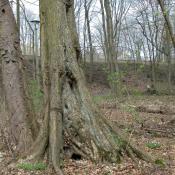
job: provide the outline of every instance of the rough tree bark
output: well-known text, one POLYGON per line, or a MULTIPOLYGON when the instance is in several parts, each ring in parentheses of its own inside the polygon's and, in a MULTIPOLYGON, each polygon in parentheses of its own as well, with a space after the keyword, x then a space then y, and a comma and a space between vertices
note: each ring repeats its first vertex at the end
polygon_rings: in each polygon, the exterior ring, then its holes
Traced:
POLYGON ((1 0, 0 3, 0 61, 2 65, 2 76, 3 90, 5 98, 5 102, 7 107, 8 112, 8 116, 6 119, 8 122, 9 131, 8 138, 10 142, 17 146, 17 152, 22 153, 26 152, 30 146, 37 133, 36 121, 34 120, 34 116, 31 109, 31 103, 30 105, 28 95, 26 89, 27 89, 24 76, 23 65, 22 61, 23 61, 20 48, 18 30, 13 13, 8 0, 1 0))
POLYGON ((58 174, 60 173, 63 146, 62 139, 62 130, 64 130, 64 136, 69 141, 68 145, 74 152, 74 153, 79 155, 83 158, 90 159, 94 161, 101 161, 118 162, 124 153, 134 158, 134 156, 147 160, 151 160, 139 150, 132 146, 117 133, 112 128, 96 108, 89 92, 86 86, 84 75, 78 64, 77 54, 73 45, 74 43, 71 36, 69 21, 69 13, 72 12, 74 0, 58 0, 52 1, 42 0, 40 3, 41 27, 42 41, 42 52, 44 60, 44 78, 45 100, 45 115, 42 127, 41 128, 40 133, 30 152, 29 159, 39 159, 44 155, 49 147, 49 158, 55 169, 58 174))
POLYGON ((71 6, 68 6, 67 11, 67 20, 69 27, 69 29, 71 37, 72 43, 76 53, 76 57, 78 62, 80 63, 81 60, 82 62, 82 58, 81 49, 78 37, 76 25, 75 18, 74 10, 74 6, 73 5, 69 5, 71 6))
POLYGON ((115 72, 119 72, 119 69, 117 64, 116 55, 116 49, 114 39, 114 32, 112 16, 111 6, 111 2, 109 0, 105 0, 104 2, 104 6, 106 14, 106 20, 107 40, 108 46, 109 60, 110 70, 112 73, 115 72))

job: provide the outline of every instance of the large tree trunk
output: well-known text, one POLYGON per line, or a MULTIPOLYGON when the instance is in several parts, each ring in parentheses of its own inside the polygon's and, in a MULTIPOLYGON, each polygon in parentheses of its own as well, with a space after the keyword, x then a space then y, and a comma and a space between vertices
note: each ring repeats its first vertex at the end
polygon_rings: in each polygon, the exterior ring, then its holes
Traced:
MULTIPOLYGON (((63 27, 66 21, 62 18, 64 13, 63 6, 62 2, 42 0, 40 3, 40 8, 41 30, 41 52, 42 64, 43 80, 45 109, 44 112, 44 120, 42 124, 40 132, 33 146, 29 152, 28 160, 34 160, 42 158, 48 151, 48 157, 50 162, 53 166, 58 175, 63 173, 60 171, 61 163, 63 156, 63 128, 62 121, 63 123, 62 100, 62 88, 64 75, 63 68, 63 62, 65 55, 65 50, 64 37, 63 33, 62 28, 59 24, 63 23, 63 27)), ((74 36, 70 37, 75 44, 74 36)), ((74 50, 78 55, 77 47, 74 48, 74 50)), ((74 33, 72 30, 72 36, 74 33)))
POLYGON ((87 158, 96 161, 105 161, 115 162, 119 161, 124 152, 133 158, 135 155, 147 161, 148 157, 133 147, 117 133, 112 128, 97 110, 86 86, 85 80, 83 72, 79 66, 78 63, 76 52, 73 45, 74 43, 70 34, 70 27, 68 23, 69 14, 73 7, 73 0, 69 1, 62 0, 52 1, 43 0, 40 2, 41 28, 43 36, 41 37, 42 41, 44 64, 44 70, 45 108, 45 115, 42 127, 39 135, 30 153, 29 159, 36 159, 42 157, 46 152, 47 148, 49 148, 49 158, 55 169, 58 173, 62 173, 60 171, 62 155, 62 125, 63 127, 65 139, 69 141, 67 146, 68 146, 73 150, 75 154, 79 154, 83 158, 87 158))
POLYGON ((14 16, 8 0, 1 0, 0 3, 0 59, 2 66, 2 70, 3 90, 5 98, 5 101, 8 113, 8 117, 5 119, 8 121, 9 133, 8 132, 10 142, 17 146, 17 151, 20 153, 24 153, 30 146, 37 133, 36 125, 31 108, 31 105, 28 100, 29 99, 26 90, 27 89, 24 76, 22 57, 20 48, 18 31, 14 16))

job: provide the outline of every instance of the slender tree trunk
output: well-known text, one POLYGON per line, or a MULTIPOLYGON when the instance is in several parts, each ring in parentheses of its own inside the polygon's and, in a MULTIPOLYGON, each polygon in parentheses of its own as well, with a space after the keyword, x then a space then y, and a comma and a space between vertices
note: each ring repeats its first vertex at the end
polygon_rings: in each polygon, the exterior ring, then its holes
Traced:
POLYGON ((86 45, 87 41, 86 32, 87 28, 86 27, 86 21, 84 21, 83 35, 83 46, 84 50, 83 54, 84 66, 86 63, 86 52, 87 50, 86 45))
MULTIPOLYGON (((102 21, 103 29, 104 39, 105 51, 104 55, 106 56, 106 60, 109 65, 109 53, 108 49, 107 36, 106 27, 105 16, 104 7, 103 0, 100 0, 101 9, 102 15, 102 21)), ((110 65, 107 66, 110 67, 110 65)))
POLYGON ((89 14, 90 6, 92 1, 88 3, 87 4, 87 0, 85 0, 84 4, 85 12, 85 19, 87 26, 88 41, 88 48, 90 51, 90 69, 91 67, 90 76, 90 80, 92 83, 93 67, 94 56, 93 51, 92 41, 91 32, 90 23, 89 14))
POLYGON ((17 0, 16 3, 16 14, 17 24, 19 36, 20 36, 20 0, 17 0))
POLYGON ((160 6, 162 13, 163 16, 167 26, 167 28, 169 32, 172 43, 174 48, 175 48, 175 38, 173 33, 173 29, 168 15, 165 8, 164 3, 165 2, 161 0, 157 0, 157 1, 160 6))
POLYGON ((166 37, 165 37, 166 39, 165 48, 168 66, 168 84, 169 92, 171 93, 172 90, 171 85, 172 87, 171 82, 171 71, 172 73, 171 66, 171 54, 170 44, 171 42, 172 43, 174 49, 175 47, 175 39, 173 31, 173 28, 169 18, 169 12, 166 11, 164 3, 162 0, 157 0, 161 8, 161 9, 165 22, 166 25, 165 26, 166 37), (172 41, 170 42, 170 39, 172 41))
POLYGON ((118 68, 117 61, 115 57, 115 46, 113 37, 114 37, 113 27, 112 14, 110 5, 110 1, 109 0, 105 0, 104 2, 104 6, 106 13, 106 20, 107 30, 107 34, 108 50, 109 54, 110 70, 112 72, 118 72, 118 68))
POLYGON ((170 72, 172 72, 171 67, 171 47, 172 49, 171 44, 171 39, 167 28, 167 26, 165 31, 166 33, 165 32, 166 37, 165 35, 166 40, 164 44, 165 44, 165 47, 166 59, 168 66, 167 75, 168 79, 168 83, 169 93, 173 92, 172 91, 171 76, 172 73, 170 72))
POLYGON ((28 100, 29 98, 27 92, 27 87, 25 82, 24 73, 24 69, 22 59, 22 54, 21 54, 19 38, 18 31, 14 16, 8 0, 0 1, 0 24, 1 22, 0 31, 0 60, 2 64, 3 91, 5 96, 5 101, 7 108, 8 112, 8 116, 7 121, 8 119, 9 135, 9 141, 15 145, 19 153, 24 153, 30 146, 37 133, 37 128, 35 119, 33 114, 31 105, 28 100))

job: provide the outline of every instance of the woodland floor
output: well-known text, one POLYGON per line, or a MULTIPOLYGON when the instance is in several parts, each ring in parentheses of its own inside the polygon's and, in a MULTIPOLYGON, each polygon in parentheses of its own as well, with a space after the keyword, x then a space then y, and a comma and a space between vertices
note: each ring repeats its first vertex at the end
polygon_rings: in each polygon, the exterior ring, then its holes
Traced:
MULTIPOLYGON (((135 107, 142 105, 155 104, 155 105, 160 104, 166 106, 175 106, 175 100, 174 96, 162 95, 151 95, 141 94, 135 91, 134 95, 127 96, 119 98, 115 98, 110 92, 110 89, 106 86, 108 85, 101 83, 105 81, 102 79, 100 83, 96 84, 94 83, 89 86, 91 92, 93 96, 95 103, 97 104, 104 115, 111 123, 114 128, 114 130, 117 125, 123 133, 128 136, 129 140, 137 146, 153 157, 158 161, 154 166, 138 160, 137 164, 127 157, 124 157, 121 164, 109 164, 105 163, 95 164, 90 161, 86 160, 82 160, 66 159, 64 163, 64 174, 67 175, 137 175, 175 175, 175 121, 171 123, 171 121, 175 120, 175 114, 163 113, 164 114, 158 113, 138 112, 135 107)), ((51 175, 55 173, 47 166, 45 170, 39 171, 33 170, 35 169, 29 171, 18 168, 18 164, 11 163, 12 158, 13 158, 6 146, 4 148, 5 139, 3 142, 3 137, 4 136, 0 135, 0 175, 51 175)), ((137 82, 136 86, 141 88, 145 87, 145 83, 138 84, 137 82)), ((100 71, 99 77, 103 77, 100 71)))
MULTIPOLYGON (((133 175, 175 175, 175 134, 174 130, 175 126, 167 123, 172 120, 175 115, 167 114, 155 113, 139 112, 135 110, 135 106, 142 104, 158 104, 171 105, 175 106, 175 100, 174 96, 170 96, 138 95, 126 97, 119 98, 115 98, 111 95, 109 90, 106 86, 93 84, 90 88, 94 98, 94 100, 100 108, 105 117, 109 119, 114 127, 118 125, 124 133, 128 135, 129 139, 136 145, 146 152, 150 154, 157 159, 157 164, 154 166, 141 161, 134 163, 130 158, 124 157, 121 164, 109 164, 103 163, 99 164, 95 164, 90 161, 84 160, 65 160, 64 167, 65 175, 133 175)), ((8 161, 11 160, 12 156, 8 150, 4 149, 3 144, 4 143, 0 143, 0 175, 51 175, 55 173, 49 168, 44 169, 46 170, 38 171, 34 170, 28 171, 18 168, 18 166, 14 164, 13 166, 7 166, 8 161)))

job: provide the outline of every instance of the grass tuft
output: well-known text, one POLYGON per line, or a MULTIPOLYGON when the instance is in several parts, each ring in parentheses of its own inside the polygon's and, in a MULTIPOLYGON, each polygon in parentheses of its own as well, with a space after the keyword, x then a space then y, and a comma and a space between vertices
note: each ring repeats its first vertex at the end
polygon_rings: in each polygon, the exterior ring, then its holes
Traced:
POLYGON ((156 149, 161 147, 160 143, 152 142, 148 143, 147 142, 146 146, 151 149, 156 149))
POLYGON ((165 167, 165 163, 164 160, 160 159, 156 159, 155 162, 155 164, 161 166, 161 167, 165 167))
POLYGON ((29 171, 41 171, 46 169, 48 167, 43 163, 34 163, 36 164, 28 163, 21 163, 17 165, 17 168, 29 171))

